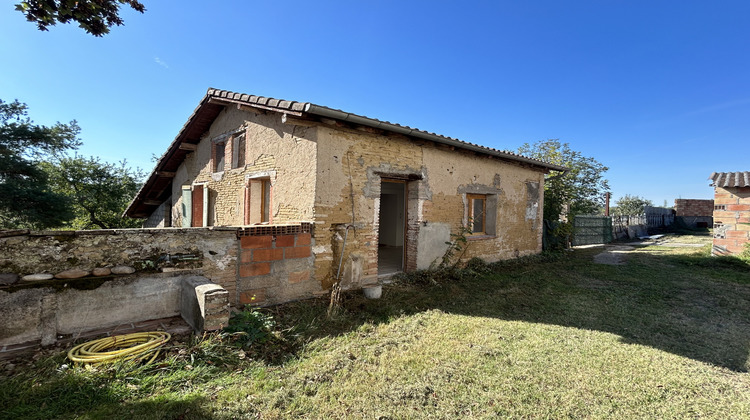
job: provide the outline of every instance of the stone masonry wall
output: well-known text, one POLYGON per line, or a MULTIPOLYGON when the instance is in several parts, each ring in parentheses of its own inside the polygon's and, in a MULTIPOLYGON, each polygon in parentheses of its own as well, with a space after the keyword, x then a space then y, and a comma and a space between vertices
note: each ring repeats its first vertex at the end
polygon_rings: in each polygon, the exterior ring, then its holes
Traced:
POLYGON ((276 113, 250 112, 228 107, 221 113, 201 140, 196 151, 190 154, 177 170, 172 185, 172 226, 182 226, 182 186, 203 184, 209 193, 207 216, 209 226, 240 226, 244 224, 245 190, 248 178, 257 177, 268 178, 272 184, 270 217, 273 223, 286 223, 312 220, 313 212, 316 146, 314 136, 315 130, 304 127, 289 126, 281 123, 280 115, 276 113), (245 163, 233 169, 233 142, 229 140, 232 133, 245 133, 245 163), (212 157, 215 147, 214 139, 227 135, 223 170, 215 172, 212 157))
POLYGON ((750 188, 725 188, 715 187, 713 219, 714 223, 713 255, 729 255, 741 253, 744 249, 746 243, 750 242, 750 188))
POLYGON ((223 287, 232 295, 236 294, 236 271, 238 252, 236 229, 187 228, 183 229, 129 229, 113 230, 28 232, 24 234, 0 238, 0 274, 21 277, 32 274, 60 275, 66 272, 74 277, 105 276, 115 267, 129 267, 137 273, 193 271, 197 271, 223 287), (104 269, 103 274, 94 273, 94 269, 104 269))
POLYGON ((528 167, 427 142, 413 141, 403 136, 320 126, 317 133, 317 170, 315 212, 315 276, 327 289, 333 282, 342 260, 342 288, 358 288, 378 280, 378 237, 381 184, 383 179, 404 180, 407 190, 406 269, 427 268, 433 260, 444 252, 445 244, 468 221, 466 194, 486 194, 493 199, 496 228, 492 234, 472 237, 464 258, 478 257, 493 261, 541 252, 543 172, 528 167), (345 256, 341 257, 343 238, 347 238, 345 256), (346 226, 352 227, 346 237, 346 226))
POLYGON ((203 300, 189 309, 191 319, 201 316, 201 328, 218 328, 226 322, 225 311, 218 315, 228 303, 236 307, 244 304, 269 305, 307 298, 326 293, 313 276, 313 229, 310 223, 271 225, 238 228, 184 228, 81 231, 0 231, 0 302, 7 319, 0 329, 0 346, 42 338, 42 344, 51 344, 56 334, 71 334, 106 326, 171 316, 184 312, 186 301, 180 304, 180 294, 203 300), (200 306, 203 313, 194 312, 200 306))

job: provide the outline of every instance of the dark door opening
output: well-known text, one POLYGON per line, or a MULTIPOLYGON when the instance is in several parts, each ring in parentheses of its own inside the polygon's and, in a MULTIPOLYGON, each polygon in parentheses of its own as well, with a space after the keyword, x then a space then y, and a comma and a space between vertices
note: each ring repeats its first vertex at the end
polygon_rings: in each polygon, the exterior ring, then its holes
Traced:
POLYGON ((381 186, 378 240, 378 275, 384 275, 402 272, 404 268, 404 255, 406 216, 406 182, 397 180, 383 180, 381 186))

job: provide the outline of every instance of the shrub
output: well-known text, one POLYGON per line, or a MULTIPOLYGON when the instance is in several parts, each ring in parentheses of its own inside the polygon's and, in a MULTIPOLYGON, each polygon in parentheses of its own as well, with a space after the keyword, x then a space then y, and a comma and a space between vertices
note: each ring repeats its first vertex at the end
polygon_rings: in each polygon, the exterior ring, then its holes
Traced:
POLYGON ((745 243, 743 252, 738 255, 739 258, 749 263, 750 263, 750 242, 746 243, 745 243))
POLYGON ((230 318, 228 326, 223 331, 233 336, 236 342, 245 348, 255 343, 263 343, 272 338, 273 330, 275 326, 275 321, 272 315, 262 312, 257 308, 255 308, 248 304, 243 311, 235 314, 230 318))

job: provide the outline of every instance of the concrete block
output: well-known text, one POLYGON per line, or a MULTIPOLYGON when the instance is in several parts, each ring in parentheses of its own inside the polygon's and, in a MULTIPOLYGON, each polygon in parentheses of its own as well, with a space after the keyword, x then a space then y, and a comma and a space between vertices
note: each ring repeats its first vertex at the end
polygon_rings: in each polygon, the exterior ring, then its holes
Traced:
POLYGON ((436 223, 432 222, 426 224, 419 229, 418 236, 417 269, 428 269, 436 260, 439 264, 441 258, 445 253, 449 245, 445 244, 451 240, 450 233, 450 225, 446 223, 436 223))
POLYGON ((224 288, 201 276, 183 277, 181 287, 180 312, 183 319, 197 332, 217 330, 227 326, 229 318, 229 293, 224 288))
POLYGON ((39 289, 30 289, 20 290, 12 293, 0 291, 0 326, 0 346, 4 346, 22 343, 41 339, 41 331, 40 331, 42 312, 42 300, 46 294, 50 293, 50 289, 41 288, 39 289))
POLYGON ((121 324, 171 317, 179 314, 180 286, 182 277, 168 277, 156 274, 152 277, 124 278, 108 281, 95 289, 87 290, 78 290, 69 288, 57 293, 56 321, 58 334, 73 334, 121 324))

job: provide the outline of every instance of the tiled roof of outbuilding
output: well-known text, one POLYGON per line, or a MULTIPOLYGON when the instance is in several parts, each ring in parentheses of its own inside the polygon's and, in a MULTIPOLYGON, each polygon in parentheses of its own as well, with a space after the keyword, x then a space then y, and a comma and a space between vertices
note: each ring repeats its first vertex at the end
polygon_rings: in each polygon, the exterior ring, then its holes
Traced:
POLYGON ((720 187, 750 187, 750 171, 745 171, 741 172, 713 172, 709 178, 713 181, 711 186, 720 187))

